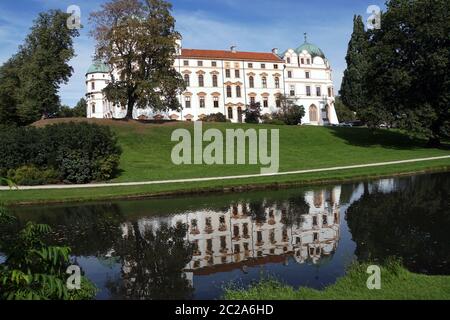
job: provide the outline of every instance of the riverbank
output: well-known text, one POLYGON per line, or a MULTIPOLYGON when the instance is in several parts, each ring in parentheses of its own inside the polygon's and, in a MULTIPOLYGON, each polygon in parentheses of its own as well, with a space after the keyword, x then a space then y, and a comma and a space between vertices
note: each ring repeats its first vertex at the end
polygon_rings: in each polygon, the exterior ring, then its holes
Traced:
POLYGON ((355 265, 350 268, 346 276, 339 279, 335 284, 328 287, 323 290, 316 290, 308 288, 301 288, 297 290, 292 287, 283 284, 275 280, 265 280, 246 289, 227 289, 224 298, 228 300, 446 300, 450 299, 450 276, 431 276, 412 273, 403 268, 397 263, 391 263, 386 266, 381 268, 381 290, 369 290, 367 287, 367 280, 370 275, 367 272, 368 264, 355 265))
MULTIPOLYGON (((439 172, 450 171, 450 158, 437 160, 385 165, 379 166, 308 172, 304 170, 342 167, 435 157, 450 156, 450 149, 430 149, 425 147, 426 141, 418 139, 413 139, 396 131, 380 130, 373 131, 365 128, 348 128, 280 126, 237 124, 222 123, 204 124, 204 129, 215 128, 223 132, 228 129, 280 129, 280 173, 302 171, 302 173, 276 176, 254 176, 260 173, 260 165, 191 165, 177 166, 171 162, 171 152, 176 143, 171 141, 171 134, 175 129, 182 128, 193 131, 193 123, 146 124, 133 121, 129 122, 106 120, 79 119, 76 121, 86 121, 110 126, 118 136, 118 141, 123 150, 120 166, 120 175, 110 183, 138 183, 150 180, 159 184, 113 186, 107 185, 103 187, 47 190, 24 190, 0 191, 0 201, 8 205, 21 205, 43 203, 56 203, 74 201, 89 201, 119 199, 136 199, 152 197, 211 192, 229 192, 245 190, 288 187, 300 185, 320 184, 385 177, 426 172, 439 172), (158 183, 159 180, 201 179, 197 181, 185 181, 174 183, 158 183), (221 179, 214 177, 245 176, 249 178, 221 179)), ((67 120, 54 119, 37 123, 36 126, 42 126, 67 120)))

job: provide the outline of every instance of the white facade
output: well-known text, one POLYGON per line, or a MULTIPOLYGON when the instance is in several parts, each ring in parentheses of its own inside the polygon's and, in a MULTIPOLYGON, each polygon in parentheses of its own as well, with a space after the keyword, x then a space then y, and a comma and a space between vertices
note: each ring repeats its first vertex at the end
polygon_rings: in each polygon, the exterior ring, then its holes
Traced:
MULTIPOLYGON (((279 108, 278 95, 287 95, 299 105, 304 105, 306 115, 302 120, 302 124, 320 125, 339 124, 334 106, 334 92, 331 66, 320 49, 305 40, 305 44, 296 49, 289 49, 279 56, 277 48, 268 53, 248 52, 236 51, 234 46, 229 51, 182 49, 180 42, 174 66, 186 81, 187 89, 178 97, 183 108, 181 112, 154 113, 151 108, 134 110, 134 119, 155 120, 167 119, 185 121, 197 121, 210 114, 221 113, 233 122, 244 122, 243 110, 254 101, 262 104, 262 114, 271 114, 279 108)), ((111 73, 117 78, 116 70, 110 71, 108 67, 97 62, 89 70, 86 76, 88 109, 88 118, 123 118, 126 114, 125 107, 115 106, 105 99, 101 91, 112 79, 111 73)))

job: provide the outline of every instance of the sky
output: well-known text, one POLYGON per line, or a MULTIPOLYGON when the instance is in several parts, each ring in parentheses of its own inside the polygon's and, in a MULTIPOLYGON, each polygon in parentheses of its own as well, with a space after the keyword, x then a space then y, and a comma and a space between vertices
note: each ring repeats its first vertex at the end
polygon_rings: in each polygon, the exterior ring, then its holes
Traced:
MULTIPOLYGON (((251 51, 270 52, 272 48, 279 48, 280 52, 290 48, 294 49, 304 42, 304 32, 308 33, 308 40, 321 48, 333 67, 335 87, 339 90, 346 65, 345 57, 353 26, 353 16, 357 14, 362 15, 365 22, 369 16, 366 9, 371 5, 377 5, 383 8, 384 0, 214 0, 171 0, 173 7, 173 14, 177 21, 176 29, 183 35, 183 48, 212 49, 224 50, 235 44, 239 51, 251 51)), ((66 11, 70 5, 78 5, 81 10, 81 21, 84 28, 80 31, 81 35, 74 41, 76 56, 70 63, 74 69, 74 73, 69 82, 61 86, 60 93, 62 103, 73 107, 85 93, 85 74, 91 63, 96 41, 89 36, 90 25, 88 19, 90 13, 99 9, 107 0, 1 0, 0 5, 0 64, 4 63, 14 54, 27 35, 32 24, 39 12, 55 9, 66 11)))

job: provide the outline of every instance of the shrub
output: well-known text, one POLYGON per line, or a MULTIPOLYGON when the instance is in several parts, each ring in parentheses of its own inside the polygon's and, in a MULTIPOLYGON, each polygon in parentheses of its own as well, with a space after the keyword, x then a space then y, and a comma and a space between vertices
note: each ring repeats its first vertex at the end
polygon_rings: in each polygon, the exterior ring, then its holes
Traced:
POLYGON ((37 185, 57 183, 59 179, 59 175, 57 171, 53 169, 47 169, 43 170, 31 165, 23 166, 15 170, 11 168, 8 172, 8 179, 12 180, 15 183, 21 185, 30 185, 28 186, 37 185))
POLYGON ((27 127, 0 127, 0 149, 3 155, 0 159, 0 173, 4 174, 25 166, 34 167, 42 171, 52 168, 57 172, 61 181, 77 183, 84 183, 113 176, 117 171, 121 151, 114 133, 108 127, 85 123, 62 123, 41 128, 27 127))
POLYGON ((205 116, 202 120, 205 122, 228 122, 228 120, 224 114, 220 113, 214 113, 216 114, 212 114, 205 116))
POLYGON ((273 114, 272 117, 274 120, 278 120, 283 122, 284 124, 289 125, 297 125, 301 123, 301 119, 305 116, 305 110, 303 106, 302 106, 290 105, 292 106, 288 106, 273 114))
POLYGON ((260 103, 255 103, 250 105, 249 105, 244 112, 245 116, 245 122, 248 123, 259 124, 260 122, 261 114, 261 107, 260 103))
POLYGON ((276 125, 285 125, 285 123, 281 120, 277 119, 273 119, 271 115, 266 114, 261 117, 261 120, 263 124, 276 125))

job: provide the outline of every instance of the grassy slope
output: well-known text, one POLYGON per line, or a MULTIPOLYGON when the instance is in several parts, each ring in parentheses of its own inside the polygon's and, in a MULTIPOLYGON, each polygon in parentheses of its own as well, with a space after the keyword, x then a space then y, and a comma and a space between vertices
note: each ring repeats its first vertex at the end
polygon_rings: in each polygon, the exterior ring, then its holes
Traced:
POLYGON ((232 300, 342 300, 401 300, 450 299, 450 276, 430 276, 411 273, 396 264, 389 265, 391 266, 381 268, 381 290, 368 290, 366 284, 369 275, 366 273, 367 265, 358 265, 351 268, 346 276, 340 279, 334 284, 321 291, 308 288, 301 288, 297 290, 274 280, 265 280, 258 284, 252 286, 245 290, 241 289, 228 289, 225 294, 225 299, 232 300))
MULTIPOLYGON (((450 150, 429 149, 424 147, 424 141, 413 140, 397 132, 382 130, 374 132, 367 129, 355 128, 290 127, 285 126, 214 124, 205 124, 204 129, 214 127, 223 131, 229 128, 255 128, 280 129, 280 172, 297 170, 379 162, 445 155, 450 155, 450 150)), ((215 165, 211 166, 201 165, 175 166, 171 161, 171 150, 176 143, 169 141, 173 130, 177 128, 186 128, 192 131, 193 127, 192 123, 174 123, 162 125, 119 122, 107 120, 90 120, 94 122, 110 125, 117 134, 124 152, 121 161, 121 175, 112 182, 144 181, 166 179, 176 179, 247 174, 255 174, 260 172, 260 166, 242 165, 215 165)), ((215 188, 220 189, 245 185, 272 184, 310 183, 320 181, 372 177, 425 170, 450 168, 450 159, 428 162, 331 172, 273 177, 165 185, 130 187, 110 187, 106 188, 41 191, 22 191, 0 192, 0 201, 7 202, 51 201, 63 199, 68 200, 85 200, 115 198, 119 196, 135 196, 195 189, 215 188)), ((56 120, 36 124, 44 125, 56 120)))

